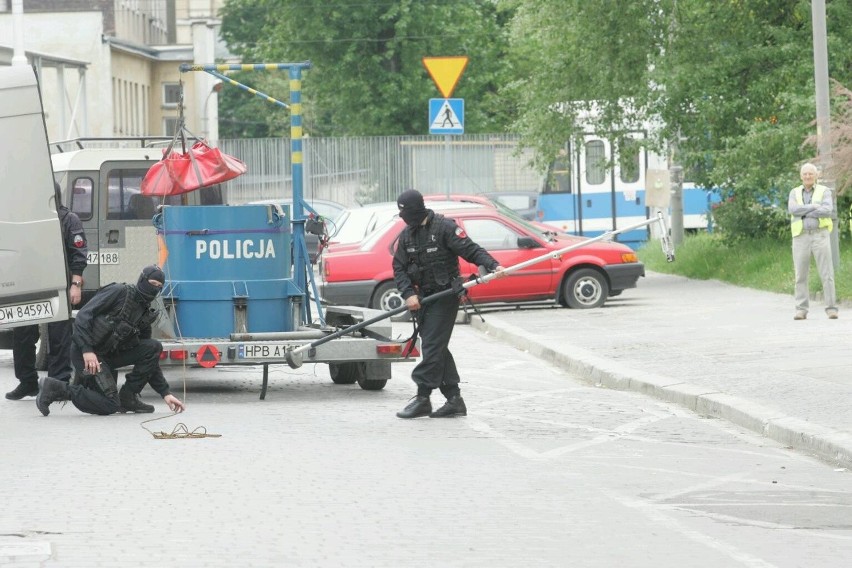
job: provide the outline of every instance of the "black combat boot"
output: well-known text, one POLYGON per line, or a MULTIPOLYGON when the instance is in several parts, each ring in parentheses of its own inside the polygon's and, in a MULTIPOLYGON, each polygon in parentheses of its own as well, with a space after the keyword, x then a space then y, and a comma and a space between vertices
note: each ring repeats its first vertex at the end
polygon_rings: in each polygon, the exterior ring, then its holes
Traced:
POLYGON ((49 416, 49 405, 55 402, 68 400, 69 388, 67 383, 50 377, 45 377, 38 380, 39 391, 36 400, 37 409, 45 416, 49 416))
POLYGON ((23 382, 23 381, 11 391, 5 394, 5 398, 9 400, 20 400, 25 397, 32 396, 37 396, 39 391, 39 386, 37 381, 29 381, 23 382))
POLYGON ((428 415, 432 418, 463 416, 467 416, 467 410, 464 401, 460 395, 455 395, 450 398, 442 407, 428 415))
POLYGON ((153 413, 155 409, 154 406, 142 402, 138 393, 133 393, 124 386, 119 391, 119 396, 120 404, 122 408, 122 412, 149 413, 153 413))
POLYGON ((401 411, 396 413, 399 418, 410 419, 430 415, 432 408, 429 397, 418 395, 411 399, 408 405, 401 411))

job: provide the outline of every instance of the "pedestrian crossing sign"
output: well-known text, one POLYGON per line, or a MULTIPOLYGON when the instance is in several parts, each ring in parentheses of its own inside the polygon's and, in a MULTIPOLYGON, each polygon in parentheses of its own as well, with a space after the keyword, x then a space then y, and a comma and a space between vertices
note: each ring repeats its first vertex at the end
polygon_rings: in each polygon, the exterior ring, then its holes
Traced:
POLYGON ((429 130, 430 134, 464 134, 464 99, 430 99, 429 104, 429 130))

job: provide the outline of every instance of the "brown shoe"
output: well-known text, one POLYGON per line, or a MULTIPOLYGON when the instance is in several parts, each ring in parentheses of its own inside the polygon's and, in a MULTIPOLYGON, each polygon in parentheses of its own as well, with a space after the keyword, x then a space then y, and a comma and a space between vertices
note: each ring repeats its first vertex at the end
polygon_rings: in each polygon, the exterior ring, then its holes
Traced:
POLYGON ((831 319, 838 319, 838 313, 836 312, 829 312, 828 314, 828 318, 831 319))
POLYGON ((796 320, 805 320, 807 316, 807 312, 801 311, 797 311, 793 319, 796 320))

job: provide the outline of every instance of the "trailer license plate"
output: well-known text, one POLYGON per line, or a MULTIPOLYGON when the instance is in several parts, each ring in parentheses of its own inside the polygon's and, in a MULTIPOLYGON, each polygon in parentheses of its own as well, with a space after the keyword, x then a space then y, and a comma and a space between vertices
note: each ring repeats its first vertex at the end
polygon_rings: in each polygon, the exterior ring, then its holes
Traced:
POLYGON ((242 344, 239 350, 239 358, 252 359, 284 359, 288 346, 283 344, 242 344))
POLYGON ((9 324, 27 321, 45 319, 53 316, 53 311, 51 303, 47 301, 0 307, 0 324, 9 324))

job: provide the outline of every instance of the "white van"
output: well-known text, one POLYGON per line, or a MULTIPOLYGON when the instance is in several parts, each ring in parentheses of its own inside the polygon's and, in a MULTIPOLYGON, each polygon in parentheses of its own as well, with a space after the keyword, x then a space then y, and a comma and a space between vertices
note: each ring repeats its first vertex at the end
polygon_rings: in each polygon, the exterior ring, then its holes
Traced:
POLYGON ((68 274, 60 222, 57 213, 49 150, 37 77, 31 67, 0 67, 0 201, 3 205, 0 209, 0 346, 10 347, 10 329, 17 326, 39 324, 66 319, 70 316, 67 290, 68 274))
POLYGON ((79 217, 83 225, 88 244, 88 264, 84 273, 83 304, 101 287, 112 282, 135 282, 142 267, 159 262, 156 230, 151 223, 159 205, 218 205, 223 203, 223 192, 220 186, 212 186, 178 196, 162 197, 143 196, 140 190, 142 180, 151 166, 161 159, 165 145, 171 139, 153 138, 125 138, 121 139, 80 139, 53 144, 52 162, 55 181, 60 185, 64 204, 79 217), (104 148, 105 143, 116 147, 104 148))

